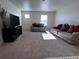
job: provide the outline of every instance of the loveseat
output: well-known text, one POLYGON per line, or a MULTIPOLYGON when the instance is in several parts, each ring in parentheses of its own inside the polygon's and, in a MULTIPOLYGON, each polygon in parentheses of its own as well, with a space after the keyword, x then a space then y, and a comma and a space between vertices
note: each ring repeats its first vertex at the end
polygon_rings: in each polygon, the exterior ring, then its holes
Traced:
MULTIPOLYGON (((62 24, 62 26, 58 27, 54 27, 49 31, 52 33, 63 39, 65 41, 71 44, 79 44, 79 25, 75 26, 74 25, 62 24), (66 29, 63 28, 62 30, 63 25, 66 29), (67 27, 67 25, 68 25, 68 26, 67 27)), ((59 25, 58 24, 58 26, 59 26, 59 25)))
POLYGON ((45 24, 39 23, 33 23, 31 27, 31 31, 34 32, 45 32, 45 28, 47 28, 43 25, 45 24))

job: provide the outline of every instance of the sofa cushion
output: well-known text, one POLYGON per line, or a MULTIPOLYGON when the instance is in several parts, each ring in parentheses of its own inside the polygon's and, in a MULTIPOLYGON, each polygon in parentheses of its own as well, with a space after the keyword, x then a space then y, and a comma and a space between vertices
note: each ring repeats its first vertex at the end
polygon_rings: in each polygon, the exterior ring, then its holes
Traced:
POLYGON ((74 32, 79 32, 79 25, 78 25, 74 27, 74 32))
POLYGON ((79 32, 73 32, 72 35, 72 41, 76 42, 74 43, 79 43, 79 32))
POLYGON ((62 37, 64 40, 66 37, 67 41, 69 39, 71 39, 72 35, 71 33, 63 32, 59 32, 58 35, 62 37))
POLYGON ((50 30, 52 34, 53 33, 57 35, 57 29, 52 29, 50 30))
POLYGON ((62 31, 58 29, 57 29, 51 29, 51 33, 53 33, 57 35, 59 31, 60 32, 62 31))

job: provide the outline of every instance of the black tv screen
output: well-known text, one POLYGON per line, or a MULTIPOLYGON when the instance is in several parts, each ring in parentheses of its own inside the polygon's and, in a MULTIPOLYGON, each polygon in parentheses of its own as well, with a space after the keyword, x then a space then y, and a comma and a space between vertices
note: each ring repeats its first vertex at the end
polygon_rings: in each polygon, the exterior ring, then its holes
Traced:
POLYGON ((11 26, 16 26, 20 25, 19 20, 19 16, 16 16, 12 14, 10 14, 10 22, 11 26))

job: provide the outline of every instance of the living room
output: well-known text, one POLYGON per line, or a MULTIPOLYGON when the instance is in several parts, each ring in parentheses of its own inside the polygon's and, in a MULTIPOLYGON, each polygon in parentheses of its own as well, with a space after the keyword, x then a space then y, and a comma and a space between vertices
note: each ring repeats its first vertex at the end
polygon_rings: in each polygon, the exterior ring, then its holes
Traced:
MULTIPOLYGON (((76 45, 69 44, 68 42, 64 42, 67 40, 63 40, 63 39, 59 37, 61 36, 57 34, 53 34, 55 33, 53 32, 51 34, 51 29, 54 28, 56 29, 57 26, 61 24, 68 24, 69 26, 72 25, 76 26, 79 25, 79 15, 78 17, 79 13, 79 1, 77 0, 32 0, 34 1, 30 0, 19 0, 21 1, 17 0, 0 0, 0 9, 3 8, 6 12, 7 16, 6 14, 7 18, 10 13, 11 14, 15 16, 18 16, 19 18, 19 24, 22 28, 22 34, 20 36, 19 35, 15 41, 8 44, 9 43, 4 43, 3 40, 4 42, 2 35, 3 37, 2 30, 2 29, 4 25, 2 21, 4 20, 1 17, 1 13, 0 16, 0 48, 1 46, 0 51, 1 52, 0 55, 1 55, 0 58, 3 59, 13 59, 11 58, 16 59, 41 59, 45 58, 44 59, 48 58, 50 59, 57 58, 57 57, 61 59, 64 58, 69 58, 67 57, 74 59, 72 58, 76 59, 76 58, 78 59, 79 54, 78 49, 79 51, 79 47, 78 44, 76 45), (36 28, 31 28, 33 25, 40 24, 40 23, 44 23, 43 26, 45 27, 43 32, 42 29, 41 31, 36 28), (47 39, 48 39, 50 40, 44 40, 45 38, 44 36, 47 36, 47 39), (45 22, 42 21, 45 20, 45 22), (50 39, 51 37, 53 39, 50 39), (33 31, 35 32, 32 32, 33 31)), ((7 29, 9 27, 9 23, 8 25, 9 20, 7 19, 5 21, 7 25, 7 29)), ((77 33, 76 35, 79 36, 78 31, 76 31, 77 33)), ((62 32, 58 30, 57 33, 62 32)), ((78 38, 78 37, 73 37, 74 39, 78 38)), ((78 39, 77 39, 76 43, 77 41, 79 44, 78 39)), ((69 37, 71 34, 70 33, 70 35, 68 33, 69 37)), ((71 35, 75 35, 76 34, 73 34, 71 35)), ((16 33, 18 33, 17 30, 16 33)), ((16 37, 14 36, 13 36, 14 38, 16 37)), ((72 41, 76 42, 74 40, 72 41)), ((36 26, 39 27, 38 25, 36 26)), ((52 30, 52 32, 53 31, 55 30, 52 30)), ((62 35, 64 35, 63 33, 62 35)), ((78 27, 79 29, 79 26, 78 27)))

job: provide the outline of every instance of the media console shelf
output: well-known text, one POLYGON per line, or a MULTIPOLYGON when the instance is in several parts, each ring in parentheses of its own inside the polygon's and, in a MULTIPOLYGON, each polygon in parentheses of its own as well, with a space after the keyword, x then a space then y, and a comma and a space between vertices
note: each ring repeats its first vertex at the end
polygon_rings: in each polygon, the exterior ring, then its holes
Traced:
POLYGON ((18 26, 16 27, 4 28, 2 29, 3 41, 7 43, 8 42, 12 42, 16 40, 18 36, 22 34, 22 26, 18 26))

